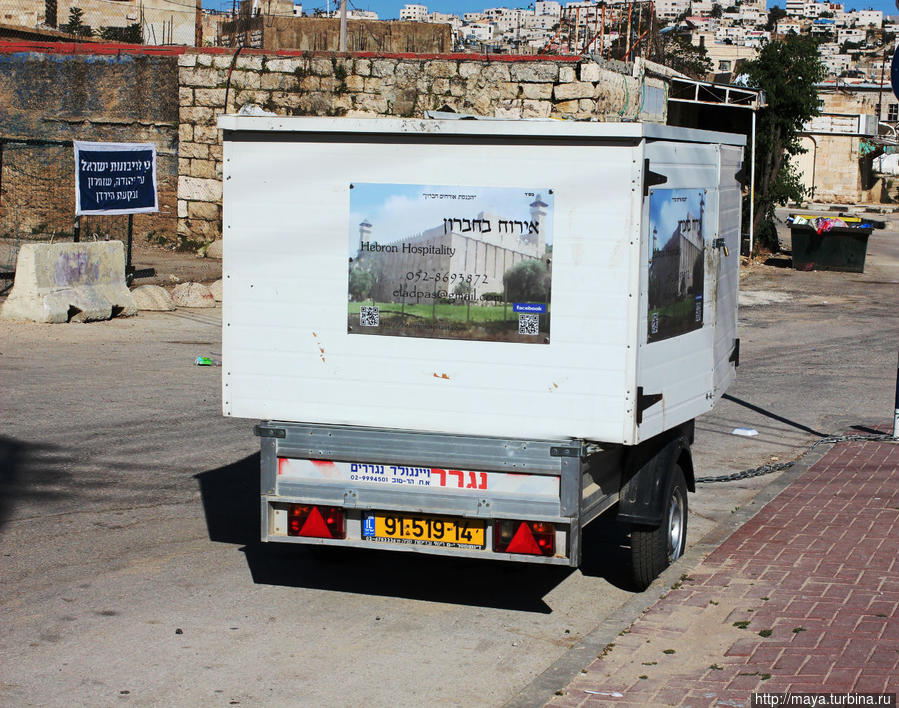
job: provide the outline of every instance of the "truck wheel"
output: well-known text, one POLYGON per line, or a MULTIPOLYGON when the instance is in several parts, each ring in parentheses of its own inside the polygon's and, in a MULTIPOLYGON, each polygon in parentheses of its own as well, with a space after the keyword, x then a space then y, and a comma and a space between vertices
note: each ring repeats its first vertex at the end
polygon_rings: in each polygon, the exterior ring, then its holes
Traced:
POLYGON ((632 564, 634 581, 640 590, 647 588, 655 578, 673 562, 683 554, 686 542, 688 507, 686 481, 680 466, 675 466, 665 505, 665 516, 661 525, 656 527, 642 526, 633 526, 631 533, 632 564))

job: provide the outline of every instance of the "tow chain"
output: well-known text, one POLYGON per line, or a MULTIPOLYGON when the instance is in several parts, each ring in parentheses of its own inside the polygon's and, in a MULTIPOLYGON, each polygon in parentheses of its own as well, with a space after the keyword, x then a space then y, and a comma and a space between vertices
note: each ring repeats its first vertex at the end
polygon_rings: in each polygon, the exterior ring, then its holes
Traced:
MULTIPOLYGON (((785 470, 794 466, 795 461, 781 463, 767 464, 751 469, 728 475, 705 477, 695 479, 695 483, 714 483, 736 481, 765 475, 785 470)), ((889 434, 882 434, 878 435, 853 435, 833 436, 820 439, 807 448, 803 455, 809 452, 819 445, 855 441, 884 441, 899 442, 889 434)))

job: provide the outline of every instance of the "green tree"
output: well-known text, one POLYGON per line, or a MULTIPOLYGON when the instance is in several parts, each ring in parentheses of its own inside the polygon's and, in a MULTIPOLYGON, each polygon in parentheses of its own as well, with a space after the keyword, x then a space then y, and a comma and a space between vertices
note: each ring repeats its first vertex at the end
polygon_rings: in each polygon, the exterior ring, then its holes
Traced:
POLYGON ((712 63, 708 56, 706 48, 698 46, 692 44, 688 35, 681 35, 671 32, 663 37, 661 45, 661 54, 656 61, 664 65, 695 78, 704 78, 712 69, 712 63))
POLYGON ((767 22, 764 28, 768 31, 772 31, 775 29, 777 22, 787 16, 786 10, 774 4, 768 12, 767 22))
POLYGON ((115 27, 109 26, 100 28, 99 34, 101 38, 110 41, 138 44, 143 44, 143 37, 142 28, 140 23, 134 23, 124 27, 115 27))
POLYGON ((535 259, 528 259, 520 262, 507 271, 503 277, 503 281, 507 302, 526 302, 545 303, 550 301, 550 273, 543 261, 535 259))
POLYGON ((353 266, 349 272, 349 293, 352 300, 357 302, 366 300, 370 297, 374 284, 374 277, 369 269, 359 266, 353 266))
POLYGON ((761 50, 757 59, 745 63, 743 70, 749 86, 762 89, 765 93, 767 105, 758 112, 755 152, 756 171, 755 194, 755 237, 760 244, 775 251, 777 243, 773 229, 774 208, 791 200, 801 200, 805 192, 790 158, 805 152, 800 143, 799 133, 805 123, 820 113, 817 85, 825 76, 825 68, 819 58, 816 40, 808 35, 789 35, 784 39, 766 44, 761 50))
POLYGON ((715 4, 712 8, 710 16, 717 19, 721 18, 723 11, 720 4, 715 4))
POLYGON ((69 34, 77 36, 89 37, 93 35, 92 28, 84 23, 82 20, 84 12, 80 7, 71 7, 69 11, 69 18, 67 23, 59 27, 60 30, 69 34))

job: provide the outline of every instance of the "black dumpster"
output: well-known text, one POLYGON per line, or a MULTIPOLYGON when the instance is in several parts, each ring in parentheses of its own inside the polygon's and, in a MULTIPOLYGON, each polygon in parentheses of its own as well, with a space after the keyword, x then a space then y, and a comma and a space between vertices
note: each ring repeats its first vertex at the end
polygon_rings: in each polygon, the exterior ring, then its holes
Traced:
POLYGON ((803 271, 818 270, 826 270, 862 273, 864 269, 868 239, 874 227, 872 222, 858 218, 848 217, 790 215, 787 221, 790 227, 792 246, 792 263, 794 269, 803 271))

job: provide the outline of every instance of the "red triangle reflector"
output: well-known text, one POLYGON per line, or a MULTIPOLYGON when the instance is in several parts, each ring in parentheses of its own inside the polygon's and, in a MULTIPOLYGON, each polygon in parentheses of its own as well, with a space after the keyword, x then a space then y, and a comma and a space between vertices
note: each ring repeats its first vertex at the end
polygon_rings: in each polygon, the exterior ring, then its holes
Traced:
POLYGON ((313 506, 303 526, 299 532, 298 536, 329 538, 333 537, 320 512, 317 506, 313 506))
POLYGON ((530 554, 541 555, 542 551, 538 545, 528 524, 524 522, 522 522, 511 540, 506 550, 510 553, 530 554))

